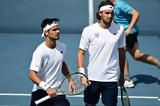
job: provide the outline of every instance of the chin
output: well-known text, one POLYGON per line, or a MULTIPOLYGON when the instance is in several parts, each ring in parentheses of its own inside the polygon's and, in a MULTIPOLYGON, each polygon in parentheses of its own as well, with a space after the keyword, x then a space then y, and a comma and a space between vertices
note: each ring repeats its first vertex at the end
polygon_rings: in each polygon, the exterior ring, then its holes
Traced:
POLYGON ((50 38, 52 41, 59 40, 59 37, 55 38, 50 38))
POLYGON ((106 22, 109 24, 110 24, 113 22, 111 21, 106 22))
POLYGON ((59 40, 61 38, 57 37, 56 40, 59 40))

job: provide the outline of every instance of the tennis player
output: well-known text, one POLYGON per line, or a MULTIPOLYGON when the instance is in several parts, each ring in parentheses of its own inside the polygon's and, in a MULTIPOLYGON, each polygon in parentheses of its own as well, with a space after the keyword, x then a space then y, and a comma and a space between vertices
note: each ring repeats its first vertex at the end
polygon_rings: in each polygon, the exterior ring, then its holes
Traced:
MULTIPOLYGON (((34 83, 31 99, 31 106, 35 106, 37 104, 33 103, 37 100, 38 100, 47 95, 53 96, 54 97, 40 104, 40 106, 69 106, 70 104, 68 100, 66 99, 65 95, 59 95, 57 94, 61 92, 60 91, 56 91, 56 89, 60 84, 62 80, 62 73, 66 76, 70 74, 66 64, 64 60, 65 55, 66 51, 66 45, 63 43, 58 41, 59 37, 60 37, 59 20, 60 19, 54 18, 47 18, 43 20, 41 24, 42 30, 43 30, 42 37, 45 37, 43 42, 37 47, 33 54, 29 72, 29 77, 34 83)), ((73 83, 71 79, 69 85, 70 89, 75 87, 73 83)))
MULTIPOLYGON (((114 21, 119 24, 123 26, 125 30, 126 42, 126 49, 135 60, 150 64, 155 66, 159 68, 160 68, 160 61, 153 56, 149 55, 150 54, 145 54, 139 49, 139 45, 138 40, 137 38, 139 33, 139 29, 138 29, 137 25, 136 25, 140 15, 140 13, 130 5, 124 1, 122 0, 111 0, 114 5, 115 11, 114 21)), ((124 86, 130 88, 130 87, 134 87, 134 83, 133 82, 130 78, 129 73, 129 65, 127 60, 126 58, 125 65, 125 72, 124 70, 125 81, 124 86)))
MULTIPOLYGON (((99 100, 101 94, 102 98, 102 103, 106 106, 116 106, 117 104, 118 88, 118 80, 121 87, 122 86, 124 82, 124 75, 123 77, 124 71, 125 53, 124 49, 125 45, 125 39, 123 27, 113 22, 114 12, 114 8, 113 4, 110 0, 106 0, 101 2, 98 7, 97 17, 98 21, 95 23, 91 25, 84 28, 81 36, 78 53, 77 54, 77 60, 78 68, 79 72, 85 74, 84 61, 85 63, 85 54, 87 50, 89 52, 89 56, 88 73, 88 77, 91 83, 86 89, 84 93, 84 101, 86 106, 96 106, 99 100)), ((82 82, 87 84, 84 79, 82 82)))

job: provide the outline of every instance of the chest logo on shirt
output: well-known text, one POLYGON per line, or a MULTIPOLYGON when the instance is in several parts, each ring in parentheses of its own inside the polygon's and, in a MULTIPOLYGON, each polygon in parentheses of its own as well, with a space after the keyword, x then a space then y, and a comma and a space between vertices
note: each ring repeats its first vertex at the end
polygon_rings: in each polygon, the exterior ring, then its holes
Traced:
POLYGON ((117 35, 119 33, 117 32, 113 32, 113 35, 117 35))
POLYGON ((99 33, 95 33, 95 37, 98 38, 99 37, 99 33))

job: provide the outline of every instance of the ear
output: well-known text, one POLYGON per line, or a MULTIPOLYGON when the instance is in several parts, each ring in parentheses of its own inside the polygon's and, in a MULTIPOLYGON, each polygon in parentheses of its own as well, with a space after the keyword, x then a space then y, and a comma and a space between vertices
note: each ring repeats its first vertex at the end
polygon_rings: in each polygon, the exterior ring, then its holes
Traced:
POLYGON ((46 36, 48 36, 48 31, 45 31, 44 34, 46 36))
POLYGON ((101 13, 103 12, 98 12, 98 13, 101 18, 101 13))

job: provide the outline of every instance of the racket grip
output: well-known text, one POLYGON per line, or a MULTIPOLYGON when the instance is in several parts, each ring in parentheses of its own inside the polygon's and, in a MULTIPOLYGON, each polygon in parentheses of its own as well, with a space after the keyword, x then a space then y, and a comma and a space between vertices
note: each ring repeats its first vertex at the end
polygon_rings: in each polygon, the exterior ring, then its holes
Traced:
MULTIPOLYGON (((36 101, 35 102, 36 106, 37 105, 51 98, 52 97, 48 95, 36 101)), ((58 93, 59 95, 63 95, 63 93, 58 93)))
POLYGON ((52 97, 48 95, 36 101, 35 102, 36 106, 37 105, 51 98, 52 97))

